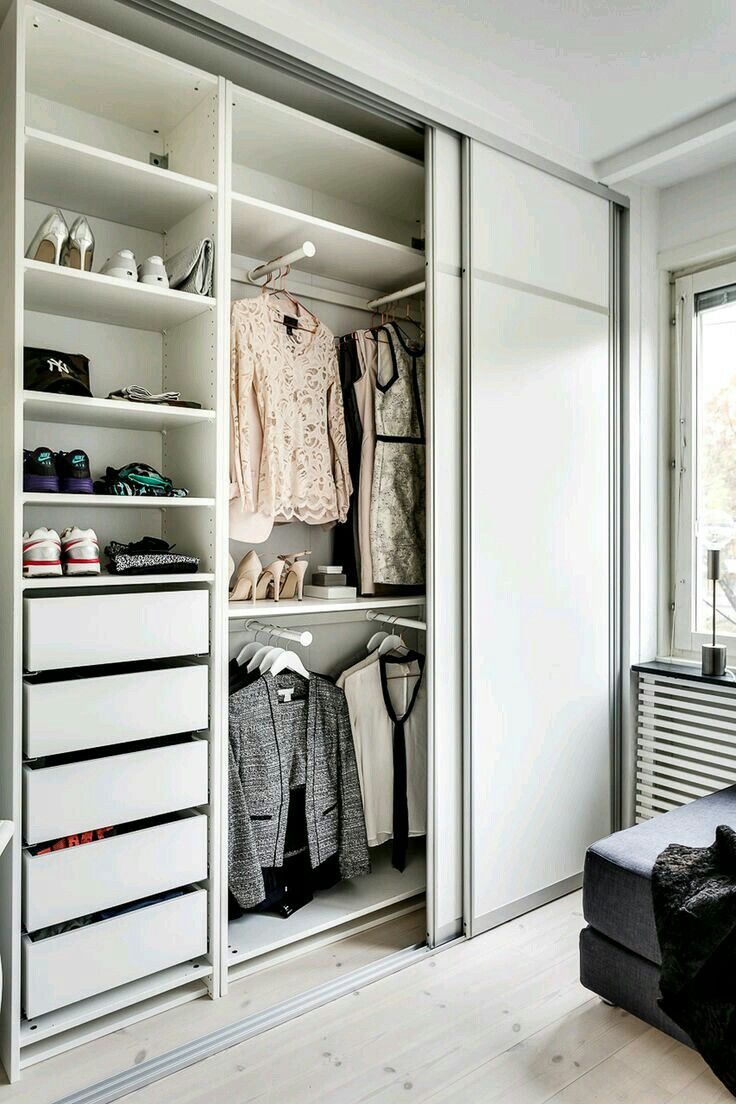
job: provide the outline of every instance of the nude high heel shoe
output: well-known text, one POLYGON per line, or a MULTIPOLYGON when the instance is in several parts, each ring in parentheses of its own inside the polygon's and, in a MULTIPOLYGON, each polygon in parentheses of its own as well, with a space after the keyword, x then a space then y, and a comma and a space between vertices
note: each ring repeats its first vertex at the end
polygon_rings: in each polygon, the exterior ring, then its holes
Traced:
POLYGON ((312 554, 310 550, 287 554, 280 557, 287 568, 286 575, 282 584, 280 597, 285 600, 292 599, 296 596, 299 602, 303 600, 303 591, 305 574, 309 565, 307 559, 297 559, 297 557, 307 557, 312 554))
POLYGON ((26 258, 33 260, 59 265, 61 261, 62 251, 69 237, 69 229, 63 214, 58 208, 48 214, 38 229, 26 253, 26 258))
POLYGON ((68 267, 91 272, 93 260, 95 243, 94 236, 86 218, 80 215, 73 223, 62 253, 61 264, 68 267))
POLYGON ((241 560, 235 572, 235 581, 230 592, 230 601, 245 601, 250 598, 255 604, 258 583, 262 570, 261 562, 255 550, 250 550, 241 560))
POLYGON ((271 597, 278 602, 280 597, 281 577, 283 571, 286 565, 283 560, 279 559, 264 568, 258 581, 256 592, 256 600, 264 600, 271 597), (272 589, 273 593, 269 593, 272 589))

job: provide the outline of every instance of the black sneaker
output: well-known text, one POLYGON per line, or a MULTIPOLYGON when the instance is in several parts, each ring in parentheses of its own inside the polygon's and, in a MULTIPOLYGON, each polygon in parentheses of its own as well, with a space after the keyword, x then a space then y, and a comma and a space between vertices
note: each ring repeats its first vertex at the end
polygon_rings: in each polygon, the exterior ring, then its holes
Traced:
POLYGON ((60 488, 58 474, 55 462, 55 455, 50 448, 42 445, 33 450, 23 450, 23 491, 28 492, 48 492, 58 493, 60 488))
POLYGON ((89 459, 86 453, 79 448, 66 453, 62 452, 56 453, 56 464, 59 480, 59 488, 62 493, 81 494, 94 494, 93 482, 91 476, 89 459))

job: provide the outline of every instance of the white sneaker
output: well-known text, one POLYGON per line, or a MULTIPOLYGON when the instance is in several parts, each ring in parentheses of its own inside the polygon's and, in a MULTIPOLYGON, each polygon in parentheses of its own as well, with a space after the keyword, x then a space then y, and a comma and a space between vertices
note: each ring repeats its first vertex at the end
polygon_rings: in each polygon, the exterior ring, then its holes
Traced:
POLYGON ((169 278, 163 260, 160 256, 155 255, 150 257, 138 266, 138 278, 141 283, 169 288, 169 278))
POLYGON ((61 556, 61 543, 58 533, 45 527, 39 527, 31 533, 25 532, 23 536, 22 571, 24 577, 62 576, 61 556))
POLYGON ((101 270, 101 274, 134 282, 138 279, 135 255, 131 250, 124 249, 114 254, 107 259, 101 270))
POLYGON ((74 526, 65 528, 61 535, 61 544, 64 574, 68 576, 73 575, 96 575, 100 573, 99 546, 96 534, 92 529, 82 530, 74 526))

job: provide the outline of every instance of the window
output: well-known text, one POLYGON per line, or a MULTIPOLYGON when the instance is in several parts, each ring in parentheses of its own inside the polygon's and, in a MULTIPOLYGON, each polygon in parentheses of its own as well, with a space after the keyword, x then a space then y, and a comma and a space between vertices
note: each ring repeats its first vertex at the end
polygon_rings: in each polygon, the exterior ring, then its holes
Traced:
POLYGON ((712 631, 714 620, 717 633, 736 655, 736 264, 728 264, 676 280, 675 430, 674 485, 675 550, 673 558, 674 606, 671 644, 674 654, 695 653, 712 631), (706 575, 706 551, 713 547, 721 548, 721 577, 714 596, 706 575))

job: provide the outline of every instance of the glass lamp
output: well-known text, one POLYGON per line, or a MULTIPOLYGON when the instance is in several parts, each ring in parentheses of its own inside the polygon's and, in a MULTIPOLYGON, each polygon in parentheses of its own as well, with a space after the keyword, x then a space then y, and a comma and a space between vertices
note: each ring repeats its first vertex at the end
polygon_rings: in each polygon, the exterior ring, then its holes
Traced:
POLYGON ((717 584, 721 576, 721 553, 736 535, 736 524, 731 516, 722 511, 710 511, 703 524, 698 524, 696 528, 698 538, 705 546, 707 554, 707 581, 712 584, 712 639, 710 643, 702 645, 702 675, 722 677, 727 674, 727 647, 716 643, 716 616, 717 584))

